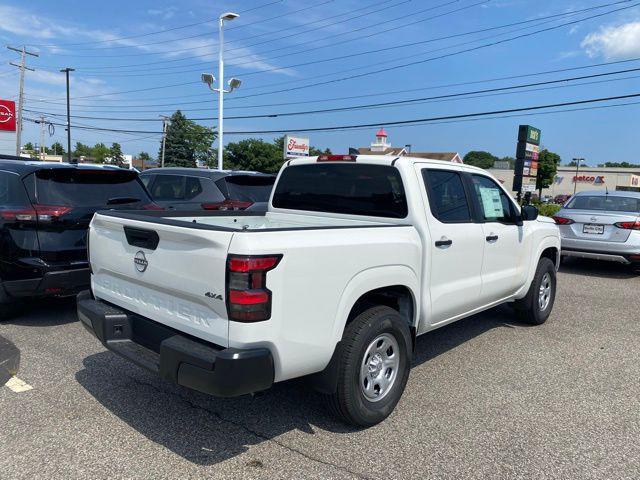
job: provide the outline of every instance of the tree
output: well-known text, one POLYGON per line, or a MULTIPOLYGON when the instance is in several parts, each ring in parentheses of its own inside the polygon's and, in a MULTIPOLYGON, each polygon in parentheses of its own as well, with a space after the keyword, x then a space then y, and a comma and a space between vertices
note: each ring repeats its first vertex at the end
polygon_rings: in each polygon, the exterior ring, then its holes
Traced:
POLYGON ((73 157, 77 158, 82 157, 90 157, 92 154, 92 148, 87 145, 80 143, 82 142, 77 142, 74 149, 73 153, 73 157))
POLYGON ((35 147, 34 146, 31 142, 26 142, 28 143, 24 144, 22 149, 27 152, 31 152, 35 151, 35 147))
POLYGON ((545 149, 539 153, 538 164, 538 173, 536 187, 539 193, 539 198, 542 198, 542 190, 552 185, 557 173, 557 168, 561 161, 561 157, 557 154, 545 149))
POLYGON ((226 168, 237 170, 242 170, 257 171, 267 173, 276 173, 280 168, 284 160, 281 148, 278 148, 277 142, 272 143, 266 142, 261 139, 247 139, 237 142, 228 144, 225 149, 224 163, 226 168))
POLYGON ((628 162, 624 161, 626 162, 605 162, 603 166, 605 167, 612 168, 640 168, 640 165, 636 164, 632 164, 628 162))
MULTIPOLYGON (((225 152, 224 163, 226 168, 241 170, 257 171, 265 173, 277 173, 280 168, 285 161, 283 156, 284 146, 284 136, 274 138, 274 142, 268 142, 261 139, 248 139, 233 143, 229 143, 225 148, 225 152)), ((331 150, 327 149, 323 151, 314 147, 310 147, 310 155, 313 156, 324 154, 331 154, 331 150)))
POLYGON ((110 149, 103 143, 97 143, 91 149, 90 155, 93 159, 95 163, 100 163, 100 164, 104 163, 110 155, 110 149))
POLYGON ((464 163, 470 165, 485 169, 492 168, 494 163, 498 158, 488 152, 484 151, 470 151, 465 155, 463 159, 464 163))
MULTIPOLYGON (((208 161, 212 156, 212 144, 216 137, 215 132, 211 129, 199 125, 185 117, 179 109, 171 117, 170 121, 167 127, 165 146, 165 166, 192 167, 196 167, 196 161, 208 161)), ((162 144, 160 144, 159 158, 161 158, 162 152, 162 144)))
POLYGON ((56 155, 65 155, 66 151, 62 144, 60 142, 57 142, 53 143, 49 149, 48 149, 51 154, 56 155))
POLYGON ((110 162, 111 163, 119 167, 126 167, 125 160, 121 149, 121 145, 118 143, 113 143, 109 150, 110 162))
POLYGON ((136 157, 141 163, 141 168, 143 171, 147 164, 152 161, 152 160, 150 156, 147 152, 143 151, 136 156, 136 157))

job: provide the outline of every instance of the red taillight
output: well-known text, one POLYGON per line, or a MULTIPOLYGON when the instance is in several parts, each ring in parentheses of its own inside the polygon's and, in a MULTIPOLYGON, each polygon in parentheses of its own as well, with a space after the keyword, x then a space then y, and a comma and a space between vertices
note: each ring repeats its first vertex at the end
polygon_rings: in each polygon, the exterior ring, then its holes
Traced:
POLYGON ((57 206, 35 205, 33 208, 21 209, 14 210, 10 209, 0 211, 0 217, 6 220, 11 220, 21 222, 32 222, 36 221, 45 222, 53 222, 72 210, 72 208, 67 206, 57 206))
POLYGON ((145 204, 141 206, 142 209, 147 210, 160 211, 165 209, 159 205, 155 203, 151 202, 152 203, 145 204))
POLYGON ((558 216, 554 216, 552 217, 557 225, 570 225, 574 223, 575 223, 574 220, 558 216))
POLYGON ((275 267, 278 263, 281 257, 279 256, 268 256, 264 257, 254 256, 230 256, 228 262, 228 267, 231 272, 235 272, 246 273, 254 271, 266 271, 275 267))
POLYGON ((218 210, 222 211, 235 210, 244 210, 250 207, 253 203, 253 202, 233 200, 227 200, 218 203, 214 203, 206 202, 201 204, 201 207, 205 210, 218 210))
POLYGON ((227 282, 226 289, 228 314, 230 320, 245 322, 250 322, 268 320, 271 315, 271 291, 266 288, 266 273, 276 267, 283 255, 247 256, 229 255, 227 262, 227 282))
POLYGON ((618 228, 630 230, 640 230, 640 220, 635 220, 637 221, 621 222, 615 223, 614 225, 618 228))
POLYGON ((355 162, 357 157, 354 155, 322 155, 317 157, 317 162, 321 162, 342 161, 355 162))

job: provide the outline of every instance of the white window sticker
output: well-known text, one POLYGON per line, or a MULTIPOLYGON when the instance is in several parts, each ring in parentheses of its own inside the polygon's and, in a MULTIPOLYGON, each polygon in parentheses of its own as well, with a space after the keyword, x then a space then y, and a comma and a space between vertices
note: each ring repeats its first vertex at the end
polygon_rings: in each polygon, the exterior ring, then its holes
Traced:
POLYGON ((485 214, 485 218, 499 218, 503 216, 503 208, 500 195, 500 191, 494 188, 479 187, 479 190, 482 201, 483 207, 485 214))

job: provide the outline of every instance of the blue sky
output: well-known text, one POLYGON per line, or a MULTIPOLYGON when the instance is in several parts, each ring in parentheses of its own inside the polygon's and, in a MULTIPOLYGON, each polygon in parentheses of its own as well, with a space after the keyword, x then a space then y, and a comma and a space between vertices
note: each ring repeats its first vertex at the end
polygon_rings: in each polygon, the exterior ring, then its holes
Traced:
MULTIPOLYGON (((26 74, 26 118, 45 112, 52 121, 63 123, 64 77, 58 69, 72 66, 72 115, 126 119, 148 119, 152 121, 73 119, 77 125, 155 132, 162 130, 157 116, 181 108, 190 118, 213 117, 217 114, 216 97, 198 80, 202 71, 217 72, 217 24, 209 21, 226 11, 241 11, 241 17, 226 26, 226 75, 243 79, 242 89, 226 97, 225 117, 306 111, 435 96, 640 68, 640 60, 538 76, 534 73, 640 58, 640 8, 634 0, 579 13, 575 11, 610 4, 616 0, 384 0, 283 0, 217 1, 213 0, 76 2, 70 0, 0 1, 0 40, 9 45, 27 44, 41 56, 28 62, 37 71, 26 74), (456 52, 624 8, 623 10, 537 34, 464 53, 456 52), (383 69, 387 71, 345 80, 339 79, 383 69), (487 82, 492 79, 515 76, 521 78, 487 82), (494 28, 519 22, 529 22, 510 27, 494 28), (423 61, 412 66, 400 65, 423 61)), ((386 128, 393 146, 412 144, 415 151, 452 151, 487 150, 499 156, 514 155, 517 124, 528 123, 543 129, 543 144, 569 161, 573 156, 585 157, 591 165, 608 161, 640 162, 635 143, 640 105, 552 114, 386 128)), ((640 93, 640 70, 587 80, 512 91, 508 94, 478 95, 435 101, 278 118, 226 119, 225 132, 308 128, 369 123, 383 125, 396 120, 437 117, 640 93)), ((120 141, 126 154, 145 150, 156 156, 159 136, 153 133, 119 133, 74 129, 73 140, 88 143, 120 141)), ((368 146, 377 128, 310 134, 311 144, 343 153, 350 146, 368 146)), ((0 98, 15 98, 18 85, 17 72, 6 63, 17 56, 4 48, 0 53, 0 98)), ((38 142, 38 126, 25 122, 25 141, 38 142)), ((46 142, 66 141, 62 126, 46 142)), ((247 136, 226 134, 225 141, 235 141, 247 136)), ((215 126, 214 119, 199 122, 215 126)), ((270 139, 275 135, 249 135, 270 139)))

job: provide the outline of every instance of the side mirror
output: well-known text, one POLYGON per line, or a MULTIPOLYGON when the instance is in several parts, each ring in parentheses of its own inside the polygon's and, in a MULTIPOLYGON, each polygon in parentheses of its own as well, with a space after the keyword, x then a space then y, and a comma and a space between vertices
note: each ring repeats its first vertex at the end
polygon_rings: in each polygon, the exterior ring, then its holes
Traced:
POLYGON ((529 205, 525 205, 521 207, 521 217, 523 221, 532 221, 537 219, 539 214, 539 210, 535 206, 529 205))

